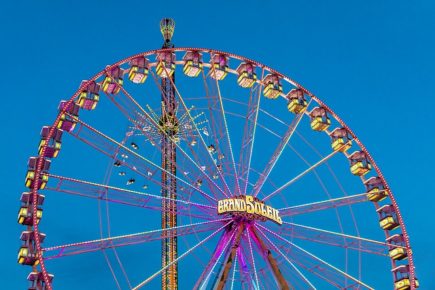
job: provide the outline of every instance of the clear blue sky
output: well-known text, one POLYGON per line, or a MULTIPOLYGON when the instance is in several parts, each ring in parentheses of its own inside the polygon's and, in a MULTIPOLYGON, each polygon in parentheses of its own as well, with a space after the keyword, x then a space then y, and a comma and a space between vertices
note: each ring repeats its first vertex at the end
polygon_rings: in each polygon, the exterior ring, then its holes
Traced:
POLYGON ((407 227, 413 247, 418 276, 428 289, 435 287, 432 280, 435 275, 433 241, 435 234, 431 216, 435 212, 434 199, 435 187, 432 173, 435 162, 433 151, 435 147, 435 95, 433 87, 435 83, 435 3, 430 1, 352 1, 267 1, 165 1, 107 1, 36 1, 4 2, 0 10, 2 70, 1 76, 2 110, 1 114, 3 163, 0 181, 2 200, 1 220, 2 228, 0 275, 3 287, 10 289, 23 288, 27 272, 15 263, 21 227, 15 223, 20 193, 24 190, 23 181, 27 159, 35 152, 41 127, 54 119, 59 100, 70 96, 76 89, 81 80, 88 78, 109 64, 132 54, 157 48, 162 44, 158 25, 160 18, 169 16, 175 19, 177 25, 174 40, 178 46, 207 47, 236 53, 257 60, 292 77, 317 95, 339 114, 364 143, 377 162, 394 191, 407 227))

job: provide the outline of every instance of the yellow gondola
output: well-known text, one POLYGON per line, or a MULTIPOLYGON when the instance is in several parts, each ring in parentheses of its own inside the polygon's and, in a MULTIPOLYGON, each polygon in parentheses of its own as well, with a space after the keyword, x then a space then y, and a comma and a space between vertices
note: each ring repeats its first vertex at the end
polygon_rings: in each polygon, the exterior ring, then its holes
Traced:
POLYGON ((394 248, 389 251, 389 256, 394 260, 401 260, 407 257, 407 254, 405 249, 403 248, 394 248))
POLYGON ((330 136, 332 140, 331 145, 332 149, 335 151, 345 152, 351 148, 352 146, 352 142, 351 137, 346 128, 336 128, 331 132, 330 136))
POLYGON ((58 129, 62 129, 64 131, 71 132, 75 127, 78 119, 78 115, 80 108, 76 103, 69 103, 69 101, 61 101, 58 107, 60 114, 59 123, 58 121, 57 127, 58 129), (66 108, 68 109, 64 111, 65 107, 66 108), (68 103, 70 105, 67 107, 68 103))
POLYGON ((102 91, 108 94, 118 94, 120 91, 123 84, 123 70, 118 66, 116 66, 109 69, 106 69, 107 73, 105 78, 102 84, 102 91))
POLYGON ((287 94, 286 98, 289 100, 287 107, 290 112, 297 114, 299 114, 303 112, 307 109, 307 105, 308 105, 303 92, 301 89, 293 89, 287 94))
POLYGON ((45 146, 45 149, 43 157, 53 158, 57 157, 59 152, 61 148, 61 143, 62 135, 63 131, 61 129, 44 126, 41 131, 41 139, 38 148, 38 153, 41 157, 43 153, 43 149, 45 146), (50 130, 53 130, 50 139, 48 139, 49 134, 50 130))
POLYGON ((238 85, 244 88, 251 88, 256 81, 257 81, 257 77, 254 70, 255 68, 253 64, 249 63, 241 63, 237 69, 238 75, 237 81, 238 85))
POLYGON ((121 87, 123 84, 123 79, 116 79, 109 76, 106 76, 103 82, 102 87, 103 92, 110 94, 118 94, 120 91, 121 87))
POLYGON ((363 151, 356 151, 350 155, 349 158, 351 164, 350 169, 351 173, 358 176, 362 176, 368 173, 372 168, 372 166, 367 157, 365 152, 363 151))
POLYGON ((183 58, 184 61, 183 72, 186 76, 192 77, 196 77, 201 73, 203 68, 202 57, 200 53, 196 51, 187 51, 183 58))
MULTIPOLYGON (((95 82, 96 81, 92 81, 87 84, 87 85, 81 92, 76 103, 78 106, 84 109, 91 110, 95 109, 97 104, 99 101, 99 95, 100 85, 95 82)), ((82 81, 81 87, 84 83, 88 82, 86 81, 82 81)))
POLYGON ((402 260, 406 258, 407 258, 407 252, 405 242, 402 234, 396 234, 394 235, 389 237, 386 241, 389 245, 389 256, 394 260, 402 260))
POLYGON ((225 79, 228 73, 228 58, 224 55, 218 54, 214 54, 212 58, 211 63, 210 77, 219 81, 225 79))
POLYGON ((345 152, 352 146, 352 142, 350 141, 346 141, 345 138, 338 138, 334 140, 331 145, 333 150, 336 151, 345 152))
POLYGON ((147 78, 149 72, 148 69, 140 68, 136 66, 132 66, 129 71, 128 78, 129 76, 129 80, 133 82, 133 83, 140 84, 144 83, 147 78))
POLYGON ((392 230, 398 227, 399 225, 399 223, 391 216, 387 216, 379 221, 380 226, 385 230, 392 230))
POLYGON ((77 104, 78 105, 83 108, 84 107, 86 107, 86 102, 90 102, 92 103, 89 108, 91 110, 95 109, 97 104, 99 101, 99 95, 93 95, 89 96, 87 92, 81 92, 78 99, 77 104))
POLYGON ((382 181, 380 177, 371 177, 364 182, 365 185, 367 190, 367 199, 373 202, 378 202, 384 200, 388 195, 388 191, 384 186, 382 181))
POLYGON ((36 258, 36 254, 30 252, 28 247, 24 246, 22 246, 19 251, 18 254, 18 259, 17 259, 19 264, 26 265, 35 266, 39 264, 39 260, 36 258))
POLYGON ((324 131, 328 129, 331 124, 331 121, 329 117, 325 108, 321 107, 316 107, 310 112, 311 122, 311 128, 316 131, 324 131))
MULTIPOLYGON (((32 188, 35 176, 35 172, 33 170, 29 170, 26 175, 25 182, 25 186, 29 188, 32 188)), ((40 180, 38 184, 38 189, 45 189, 47 183, 49 178, 48 175, 49 174, 41 173, 40 174, 40 180)))
MULTIPOLYGON (((22 206, 19 211, 18 214, 18 223, 25 225, 27 223, 31 224, 30 223, 31 215, 30 216, 30 211, 28 207, 29 206, 22 206)), ((42 209, 37 209, 37 215, 36 213, 37 222, 38 224, 42 217, 43 213, 42 209)))
POLYGON ((274 74, 268 74, 263 80, 264 87, 263 92, 264 96, 267 98, 271 99, 275 99, 279 97, 283 90, 281 85, 279 76, 274 74))
POLYGON ((142 57, 138 57, 133 59, 130 61, 130 69, 128 75, 129 80, 136 84, 141 84, 145 82, 149 73, 148 61, 146 58, 142 57))
POLYGON ((316 117, 312 119, 311 123, 311 127, 313 130, 320 131, 325 131, 329 127, 331 123, 330 119, 324 119, 321 117, 316 117))
POLYGON ((388 191, 386 190, 381 190, 378 188, 374 188, 367 192, 367 196, 368 200, 375 202, 377 202, 381 201, 387 197, 388 195, 388 191))
POLYGON ((165 52, 167 51, 158 53, 157 58, 158 63, 156 67, 156 74, 162 78, 167 78, 172 76, 175 70, 175 54, 171 52, 165 52))
POLYGON ((391 205, 385 205, 376 210, 378 211, 379 219, 379 223, 381 228, 385 230, 391 230, 396 229, 400 225, 397 219, 397 218, 394 207, 391 205))
POLYGON ((365 164, 361 161, 357 161, 359 162, 355 162, 351 167, 351 173, 355 175, 361 176, 366 174, 372 169, 371 164, 365 164))
MULTIPOLYGON (((395 278, 394 285, 394 289, 397 290, 406 290, 411 289, 411 280, 409 276, 409 265, 401 265, 391 270, 392 271, 395 278)), ((417 278, 414 279, 415 282, 414 287, 417 288, 419 287, 419 283, 417 278)))

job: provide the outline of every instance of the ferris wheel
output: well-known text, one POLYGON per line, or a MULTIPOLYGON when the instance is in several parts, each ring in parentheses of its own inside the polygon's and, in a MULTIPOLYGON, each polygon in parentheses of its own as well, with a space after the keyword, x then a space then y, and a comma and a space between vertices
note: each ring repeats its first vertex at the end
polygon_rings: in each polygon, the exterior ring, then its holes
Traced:
POLYGON ((418 287, 409 240, 401 214, 392 192, 375 161, 351 129, 322 101, 298 83, 279 72, 254 60, 218 50, 198 48, 176 48, 171 41, 175 26, 172 19, 162 19, 161 30, 165 41, 162 48, 131 56, 106 67, 89 80, 83 82, 70 99, 60 102, 57 116, 51 124, 43 127, 37 154, 29 158, 25 186, 29 189, 21 195, 18 222, 24 226, 17 263, 30 266, 29 289, 66 288, 71 285, 87 290, 86 280, 106 281, 115 289, 179 289, 385 289, 392 287, 397 290, 414 289, 418 287))

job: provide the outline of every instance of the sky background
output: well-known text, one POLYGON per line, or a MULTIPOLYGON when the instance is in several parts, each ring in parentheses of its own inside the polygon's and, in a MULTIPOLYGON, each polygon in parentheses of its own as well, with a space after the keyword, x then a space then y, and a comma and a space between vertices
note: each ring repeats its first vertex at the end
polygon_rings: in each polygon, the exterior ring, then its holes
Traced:
POLYGON ((0 214, 2 229, 0 269, 3 287, 10 289, 23 289, 26 274, 16 262, 16 256, 21 228, 15 221, 28 157, 35 153, 41 127, 55 119, 59 100, 67 98, 74 93, 82 79, 88 78, 109 64, 130 55, 160 47, 162 39, 157 25, 162 17, 173 17, 176 22, 174 41, 177 46, 213 48, 238 54, 261 62, 291 77, 306 87, 326 103, 348 124, 371 153, 393 190, 410 236, 418 277, 426 290, 435 276, 433 241, 435 233, 431 215, 435 212, 434 200, 435 188, 433 175, 435 139, 435 96, 433 87, 435 83, 435 18, 435 3, 430 1, 349 1, 262 1, 165 1, 107 1, 37 1, 4 2, 0 6, 0 49, 3 67, 0 80, 2 95, 1 113, 3 164, 0 181, 0 192, 3 199, 0 214))

